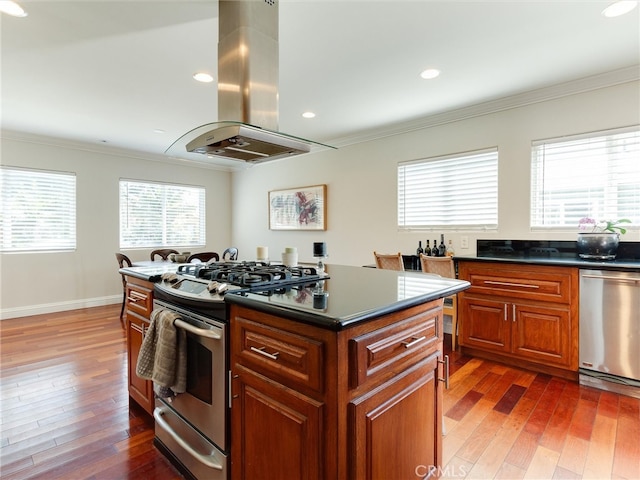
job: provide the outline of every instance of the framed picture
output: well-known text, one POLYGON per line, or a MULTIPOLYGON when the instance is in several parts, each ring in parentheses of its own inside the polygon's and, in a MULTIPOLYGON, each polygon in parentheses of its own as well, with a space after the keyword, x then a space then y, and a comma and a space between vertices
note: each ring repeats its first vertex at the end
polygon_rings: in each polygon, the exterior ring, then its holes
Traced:
POLYGON ((269 191, 269 229, 274 230, 326 230, 326 185, 311 186, 282 190, 269 191))

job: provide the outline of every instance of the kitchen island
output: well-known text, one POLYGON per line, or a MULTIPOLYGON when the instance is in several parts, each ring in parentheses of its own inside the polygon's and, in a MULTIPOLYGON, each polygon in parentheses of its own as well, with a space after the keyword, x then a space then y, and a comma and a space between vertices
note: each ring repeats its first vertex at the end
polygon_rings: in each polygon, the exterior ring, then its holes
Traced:
POLYGON ((437 476, 442 462, 442 388, 448 377, 448 359, 442 355, 443 330, 442 313, 443 298, 468 288, 468 282, 442 278, 415 272, 400 272, 334 265, 327 267, 328 279, 310 285, 264 292, 230 294, 226 296, 229 312, 231 352, 231 477, 235 479, 264 478, 353 479, 381 478, 408 479, 437 476))
MULTIPOLYGON (((318 479, 413 478, 438 475, 442 457, 442 388, 448 380, 448 360, 443 354, 443 298, 468 288, 470 283, 416 272, 400 272, 328 264, 325 275, 304 277, 271 287, 236 287, 223 296, 205 291, 182 288, 182 283, 209 282, 184 276, 179 271, 176 283, 161 280, 162 271, 136 267, 120 269, 128 281, 127 320, 132 334, 127 334, 130 348, 130 396, 150 410, 153 398, 151 386, 135 376, 135 361, 154 301, 167 301, 167 292, 175 290, 174 301, 187 297, 197 300, 199 314, 214 313, 226 326, 229 389, 224 398, 228 397, 230 406, 229 449, 216 442, 222 456, 230 455, 231 463, 222 469, 234 478, 295 478, 318 479), (139 320, 141 329, 134 328, 139 320)), ((196 302, 180 303, 186 309, 195 308, 196 302)))

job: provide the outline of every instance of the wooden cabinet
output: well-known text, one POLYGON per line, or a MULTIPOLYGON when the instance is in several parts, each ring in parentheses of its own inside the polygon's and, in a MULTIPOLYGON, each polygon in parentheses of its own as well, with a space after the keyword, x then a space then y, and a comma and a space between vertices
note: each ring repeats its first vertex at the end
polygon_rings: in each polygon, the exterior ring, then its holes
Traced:
POLYGON ((431 471, 441 463, 442 405, 442 384, 439 380, 445 375, 442 354, 442 299, 398 312, 340 331, 334 331, 255 311, 235 304, 231 305, 230 323, 232 384, 232 417, 231 478, 236 479, 270 478, 323 479, 414 479, 431 471))
POLYGON ((139 378, 136 374, 136 365, 143 339, 149 326, 151 313, 153 308, 153 283, 133 277, 127 276, 125 315, 127 336, 128 372, 128 386, 129 396, 147 412, 152 415, 154 406, 153 382, 139 378))
POLYGON ((442 387, 438 380, 440 351, 436 351, 403 373, 396 376, 379 388, 355 398, 348 404, 348 437, 349 479, 400 479, 423 478, 433 466, 441 466, 442 404, 442 387))
POLYGON ((233 478, 274 478, 321 479, 323 470, 321 453, 322 425, 325 404, 287 388, 253 371, 237 366, 235 372, 238 376, 234 391, 235 398, 232 409, 232 466, 233 478))
POLYGON ((461 261, 458 266, 459 278, 470 281, 471 288, 459 294, 459 327, 460 345, 469 353, 509 362, 522 366, 570 378, 577 376, 578 328, 578 272, 576 268, 490 262, 469 262, 461 261))

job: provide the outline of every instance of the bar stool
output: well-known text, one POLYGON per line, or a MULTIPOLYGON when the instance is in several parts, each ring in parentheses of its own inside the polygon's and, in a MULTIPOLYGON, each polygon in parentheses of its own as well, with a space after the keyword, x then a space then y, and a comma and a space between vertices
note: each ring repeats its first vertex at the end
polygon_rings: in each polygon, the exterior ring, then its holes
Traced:
MULTIPOLYGON (((454 263, 452 257, 432 257, 420 253, 421 272, 440 275, 442 277, 451 278, 456 279, 454 263)), ((456 342, 458 321, 457 312, 457 295, 445 297, 443 309, 443 314, 451 316, 452 320, 452 350, 456 351, 456 342)))
POLYGON ((401 252, 399 252, 396 254, 381 254, 375 251, 373 251, 376 263, 377 268, 382 269, 386 269, 400 271, 404 271, 404 264, 401 252))

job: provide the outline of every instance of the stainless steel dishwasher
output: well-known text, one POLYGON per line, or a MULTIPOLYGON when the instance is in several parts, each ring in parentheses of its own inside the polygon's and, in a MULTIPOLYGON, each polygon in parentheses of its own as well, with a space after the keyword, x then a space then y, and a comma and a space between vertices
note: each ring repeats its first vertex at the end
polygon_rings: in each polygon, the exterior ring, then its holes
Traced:
POLYGON ((580 338, 579 347, 580 383, 640 398, 640 273, 589 269, 580 269, 580 338))

